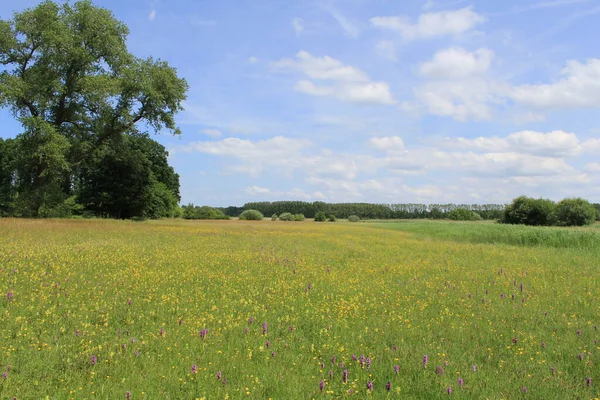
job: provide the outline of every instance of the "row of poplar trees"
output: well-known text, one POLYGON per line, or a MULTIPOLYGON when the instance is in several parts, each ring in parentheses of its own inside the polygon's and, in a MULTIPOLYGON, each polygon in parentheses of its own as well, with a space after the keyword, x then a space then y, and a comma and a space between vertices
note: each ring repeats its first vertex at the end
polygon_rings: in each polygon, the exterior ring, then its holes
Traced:
POLYGON ((172 216, 179 204, 179 177, 168 163, 166 149, 150 137, 148 132, 180 133, 173 118, 181 109, 189 85, 165 62, 151 58, 141 59, 134 56, 127 49, 128 28, 108 11, 84 0, 69 4, 57 4, 48 0, 35 7, 16 14, 9 20, 0 20, 0 106, 9 109, 22 126, 22 132, 13 139, 0 140, 0 216, 43 217, 63 217, 77 214, 117 218, 147 217, 152 218, 172 216))

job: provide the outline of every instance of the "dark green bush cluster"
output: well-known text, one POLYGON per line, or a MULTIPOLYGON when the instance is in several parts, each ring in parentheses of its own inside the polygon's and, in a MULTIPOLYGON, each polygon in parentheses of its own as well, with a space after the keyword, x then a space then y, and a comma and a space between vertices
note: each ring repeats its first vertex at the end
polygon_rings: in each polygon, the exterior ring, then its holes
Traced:
POLYGON ((523 196, 514 199, 512 203, 506 206, 501 222, 511 224, 520 224, 536 226, 583 226, 592 224, 598 216, 596 208, 586 200, 579 198, 566 198, 557 203, 547 199, 536 199, 523 196))
POLYGON ((281 214, 280 213, 279 220, 284 221, 294 221, 294 215, 288 212, 285 212, 281 214))
POLYGON ((359 217, 355 215, 352 215, 348 217, 348 221, 351 222, 359 222, 360 220, 360 218, 359 217))
POLYGON ((252 221, 262 220, 265 216, 260 212, 256 210, 246 210, 240 215, 239 219, 242 220, 254 220, 252 221))
POLYGON ((182 207, 182 216, 184 219, 195 220, 227 220, 231 218, 226 215, 221 211, 217 209, 207 206, 203 206, 201 207, 191 204, 182 207))
POLYGON ((459 208, 452 211, 448 213, 447 218, 452 220, 459 221, 475 221, 482 220, 482 217, 477 213, 468 209, 459 208))

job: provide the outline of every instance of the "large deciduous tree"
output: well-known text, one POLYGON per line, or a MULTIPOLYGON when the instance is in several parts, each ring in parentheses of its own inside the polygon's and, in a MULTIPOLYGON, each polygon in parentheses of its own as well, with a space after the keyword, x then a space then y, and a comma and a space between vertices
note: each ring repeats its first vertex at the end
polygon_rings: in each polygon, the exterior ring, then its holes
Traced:
MULTIPOLYGON (((0 76, 0 106, 8 107, 25 128, 11 156, 12 169, 0 171, 1 188, 10 180, 16 193, 9 192, 5 187, 0 195, 0 209, 8 197, 23 216, 43 216, 66 199, 91 186, 114 185, 113 195, 139 177, 137 185, 148 186, 143 190, 148 191, 151 185, 162 184, 160 192, 165 188, 179 200, 179 181, 162 156, 165 149, 147 137, 136 146, 134 141, 125 141, 130 147, 115 149, 125 136, 137 136, 141 126, 157 132, 165 130, 179 135, 174 116, 181 110, 188 86, 167 63, 159 60, 137 58, 128 52, 126 44, 128 29, 107 10, 93 5, 91 1, 85 0, 60 5, 48 0, 35 7, 14 15, 12 20, 0 20, 0 63, 3 67, 0 76), (89 182, 91 170, 102 173, 94 163, 100 158, 107 162, 114 162, 130 172, 108 177, 95 176, 99 182, 89 182)), ((124 197, 113 201, 127 204, 142 201, 137 195, 129 192, 124 197)), ((113 216, 138 216, 145 207, 131 206, 132 213, 108 213, 113 216)), ((86 191, 86 204, 103 203, 104 191, 93 202, 86 191)), ((104 166, 108 174, 118 166, 104 166)), ((4 158, 9 157, 7 149, 1 149, 4 158)))

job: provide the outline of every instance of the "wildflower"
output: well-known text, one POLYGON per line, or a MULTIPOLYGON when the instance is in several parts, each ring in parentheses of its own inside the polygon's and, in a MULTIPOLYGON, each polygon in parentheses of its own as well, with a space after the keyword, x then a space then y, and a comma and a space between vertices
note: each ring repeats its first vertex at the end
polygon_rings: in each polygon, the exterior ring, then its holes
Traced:
POLYGON ((453 390, 452 387, 448 387, 446 390, 447 394, 452 394, 453 390))
POLYGON ((319 384, 320 391, 322 392, 324 390, 325 384, 324 380, 321 380, 319 384))
POLYGON ((399 365, 395 365, 394 368, 395 373, 397 374, 399 373, 399 369, 400 369, 399 365))
POLYGON ((366 365, 367 369, 370 369, 371 365, 371 358, 367 358, 366 361, 366 365))
POLYGON ((178 321, 178 325, 182 325, 182 321, 184 321, 180 318, 178 321))
POLYGON ((225 386, 227 382, 226 378, 223 378, 222 381, 223 386, 225 386))
POLYGON ((290 325, 289 330, 291 332, 293 332, 295 329, 293 325, 290 325))
POLYGON ((361 355, 361 356, 359 360, 360 364, 362 365, 364 364, 366 360, 364 355, 361 355))
POLYGON ((517 344, 518 343, 518 339, 514 337, 512 339, 512 343, 515 344, 517 344))
POLYGON ((329 379, 332 380, 333 380, 333 372, 331 369, 328 374, 329 375, 329 379))
POLYGON ((159 332, 160 336, 163 336, 165 332, 163 328, 160 328, 159 332))
POLYGON ((523 387, 522 390, 523 393, 527 393, 528 391, 526 387, 523 387))
POLYGON ((193 364, 195 365, 192 365, 191 370, 192 374, 196 374, 198 373, 197 369, 197 365, 193 364))
POLYGON ((273 352, 271 352, 271 356, 273 359, 276 355, 276 354, 273 350, 273 352))
POLYGON ((130 305, 131 307, 132 303, 132 299, 129 299, 128 301, 128 305, 130 305))
POLYGON ((200 335, 203 340, 205 339, 208 332, 208 329, 203 329, 200 331, 200 335))
POLYGON ((8 372, 4 372, 2 375, 2 377, 3 379, 7 379, 8 375, 8 372))
POLYGON ((342 376, 342 381, 344 384, 347 383, 348 379, 348 371, 346 370, 344 370, 342 376))
POLYGON ((334 363, 335 365, 336 359, 335 355, 331 357, 331 361, 333 365, 334 363))
POLYGON ((130 400, 132 396, 131 392, 129 391, 127 391, 125 396, 127 400, 130 400))
POLYGON ((265 344, 265 347, 268 349, 270 347, 271 343, 268 339, 265 344))
POLYGON ((472 370, 473 372, 477 371, 477 367, 474 363, 472 366, 472 370))
POLYGON ((218 371, 216 375, 217 380, 221 380, 222 376, 222 375, 221 371, 218 371))
POLYGON ((423 357, 423 367, 426 367, 428 362, 428 357, 426 353, 423 357))
POLYGON ((135 354, 136 358, 137 357, 139 356, 139 350, 136 350, 134 354, 135 354))
POLYGON ((251 319, 250 317, 248 323, 251 324, 254 322, 254 318, 251 317, 251 319))
POLYGON ((93 366, 97 363, 97 359, 96 355, 92 355, 90 359, 90 363, 92 367, 93 366))
POLYGON ((397 351, 397 347, 395 344, 392 349, 394 350, 392 351, 397 351))
POLYGON ((547 343, 543 342, 542 341, 541 346, 544 350, 546 348, 546 344, 547 343))
POLYGON ((555 368, 551 367, 553 368, 550 368, 551 374, 554 375, 555 375, 555 368))
POLYGON ((445 375, 445 371, 444 370, 441 366, 437 366, 435 370, 435 373, 438 375, 445 375))
POLYGON ((14 297, 14 296, 13 292, 8 292, 7 295, 7 299, 10 301, 12 301, 14 297))
POLYGON ((352 353, 351 358, 353 361, 357 361, 357 357, 353 354, 352 353))
POLYGON ((339 368, 343 369, 344 367, 344 363, 342 362, 340 362, 338 366, 339 366, 339 368))
POLYGON ((463 386, 464 382, 462 378, 459 378, 458 381, 458 386, 461 387, 463 386))
POLYGON ((372 392, 373 390, 373 383, 370 381, 368 381, 367 384, 367 389, 372 392))
POLYGON ((587 377, 585 381, 586 381, 586 385, 589 387, 590 385, 591 387, 592 381, 591 377, 587 377))
POLYGON ((245 329, 245 334, 248 334, 249 330, 249 329, 247 326, 245 329))
POLYGON ((581 352, 578 356, 579 360, 581 360, 581 362, 584 358, 584 356, 581 352))
POLYGON ((523 293, 524 291, 524 285, 522 282, 520 285, 520 292, 523 293))
POLYGON ((268 326, 266 320, 262 325, 262 331, 263 335, 266 335, 267 334, 267 330, 268 326))
POLYGON ((577 330, 577 334, 578 336, 582 336, 582 331, 581 330, 577 330))

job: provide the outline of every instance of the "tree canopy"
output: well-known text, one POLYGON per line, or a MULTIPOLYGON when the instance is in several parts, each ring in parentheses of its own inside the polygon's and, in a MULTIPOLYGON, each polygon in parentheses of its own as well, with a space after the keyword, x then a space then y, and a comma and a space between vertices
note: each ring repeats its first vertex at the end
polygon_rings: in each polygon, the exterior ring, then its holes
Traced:
POLYGON ((168 164, 166 150, 144 131, 180 133, 175 123, 175 116, 182 108, 188 87, 186 81, 178 77, 175 69, 162 60, 137 58, 128 52, 126 44, 129 29, 114 17, 110 11, 96 6, 90 0, 82 0, 69 5, 46 1, 33 8, 15 14, 11 20, 0 20, 0 106, 8 108, 24 128, 16 138, 0 142, 0 214, 32 217, 59 216, 76 212, 120 218, 168 216, 179 202, 179 177, 168 164))

